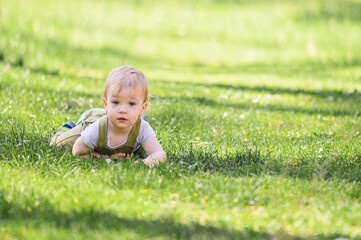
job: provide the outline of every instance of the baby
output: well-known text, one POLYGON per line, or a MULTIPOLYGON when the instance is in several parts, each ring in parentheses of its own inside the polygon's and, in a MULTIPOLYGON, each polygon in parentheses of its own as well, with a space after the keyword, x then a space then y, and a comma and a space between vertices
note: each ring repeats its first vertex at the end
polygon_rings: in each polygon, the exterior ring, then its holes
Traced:
POLYGON ((143 115, 148 105, 148 81, 142 72, 135 68, 128 66, 122 66, 114 69, 109 75, 106 82, 103 98, 104 109, 90 109, 81 116, 76 125, 70 122, 64 125, 52 138, 50 144, 55 144, 58 146, 72 146, 72 152, 74 156, 79 155, 81 156, 88 155, 99 157, 118 159, 119 157, 126 158, 141 146, 149 156, 142 161, 147 165, 151 167, 155 164, 166 161, 166 154, 157 139, 153 130, 143 115))

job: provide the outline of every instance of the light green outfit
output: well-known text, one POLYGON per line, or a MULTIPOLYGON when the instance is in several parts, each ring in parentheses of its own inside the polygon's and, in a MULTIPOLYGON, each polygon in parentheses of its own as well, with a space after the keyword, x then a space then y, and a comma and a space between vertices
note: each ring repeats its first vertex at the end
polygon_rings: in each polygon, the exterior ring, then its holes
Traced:
POLYGON ((67 131, 61 130, 54 134, 50 141, 50 145, 54 145, 72 149, 73 146, 76 140, 81 136, 81 132, 85 130, 88 126, 94 122, 99 119, 99 135, 97 144, 94 150, 99 153, 109 155, 117 153, 132 153, 134 149, 135 142, 136 142, 140 126, 141 119, 139 118, 133 126, 128 136, 127 142, 123 145, 117 148, 109 148, 107 145, 108 123, 108 118, 104 109, 91 109, 84 113, 79 119, 75 127, 67 131))

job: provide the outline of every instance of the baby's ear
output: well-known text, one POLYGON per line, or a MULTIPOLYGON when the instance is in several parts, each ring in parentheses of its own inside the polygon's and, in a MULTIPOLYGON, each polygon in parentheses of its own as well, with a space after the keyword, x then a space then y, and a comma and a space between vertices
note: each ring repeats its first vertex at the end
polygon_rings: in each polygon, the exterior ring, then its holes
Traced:
POLYGON ((108 107, 107 106, 107 98, 105 97, 103 97, 103 100, 104 108, 108 107))
POLYGON ((143 103, 142 108, 141 115, 143 115, 144 114, 146 109, 148 105, 148 102, 147 101, 143 103))

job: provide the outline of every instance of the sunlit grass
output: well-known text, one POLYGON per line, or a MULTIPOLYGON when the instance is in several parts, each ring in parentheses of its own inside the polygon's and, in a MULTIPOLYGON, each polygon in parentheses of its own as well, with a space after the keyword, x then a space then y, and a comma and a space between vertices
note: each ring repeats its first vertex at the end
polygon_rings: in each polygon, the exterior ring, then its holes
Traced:
MULTIPOLYGON (((361 103, 360 65, 361 3, 357 1, 143 1, 16 1, 1 2, 0 10, 0 239, 94 239, 104 238, 149 239, 310 239, 361 238, 360 182, 361 178, 361 103), (53 131, 67 120, 74 120, 84 111, 93 107, 102 107, 101 96, 107 74, 118 65, 132 65, 144 71, 150 83, 150 106, 146 114, 168 156, 167 163, 152 169, 132 162, 119 162, 109 165, 100 160, 74 158, 70 152, 49 147, 47 142, 53 131)), ((141 158, 145 153, 139 152, 134 158, 141 158)))

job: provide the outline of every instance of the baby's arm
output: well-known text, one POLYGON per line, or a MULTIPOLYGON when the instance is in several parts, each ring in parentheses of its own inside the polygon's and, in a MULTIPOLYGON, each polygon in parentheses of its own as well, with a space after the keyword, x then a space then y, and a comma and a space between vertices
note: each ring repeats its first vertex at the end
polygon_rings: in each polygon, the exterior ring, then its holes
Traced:
POLYGON ((81 156, 90 153, 93 149, 90 148, 86 145, 81 137, 79 137, 75 142, 72 149, 72 153, 74 156, 79 155, 81 156))
POLYGON ((166 155, 163 149, 158 141, 156 137, 154 137, 154 138, 147 142, 143 145, 142 146, 144 150, 149 156, 142 161, 148 166, 153 168, 154 164, 159 164, 159 162, 165 162, 166 160, 166 155))
POLYGON ((118 159, 119 157, 123 158, 127 155, 125 153, 121 153, 110 155, 102 155, 96 152, 91 148, 88 147, 84 142, 82 138, 83 137, 79 137, 74 144, 72 149, 72 153, 74 156, 81 155, 79 156, 84 156, 89 154, 90 156, 100 158, 105 157, 109 158, 118 159))

